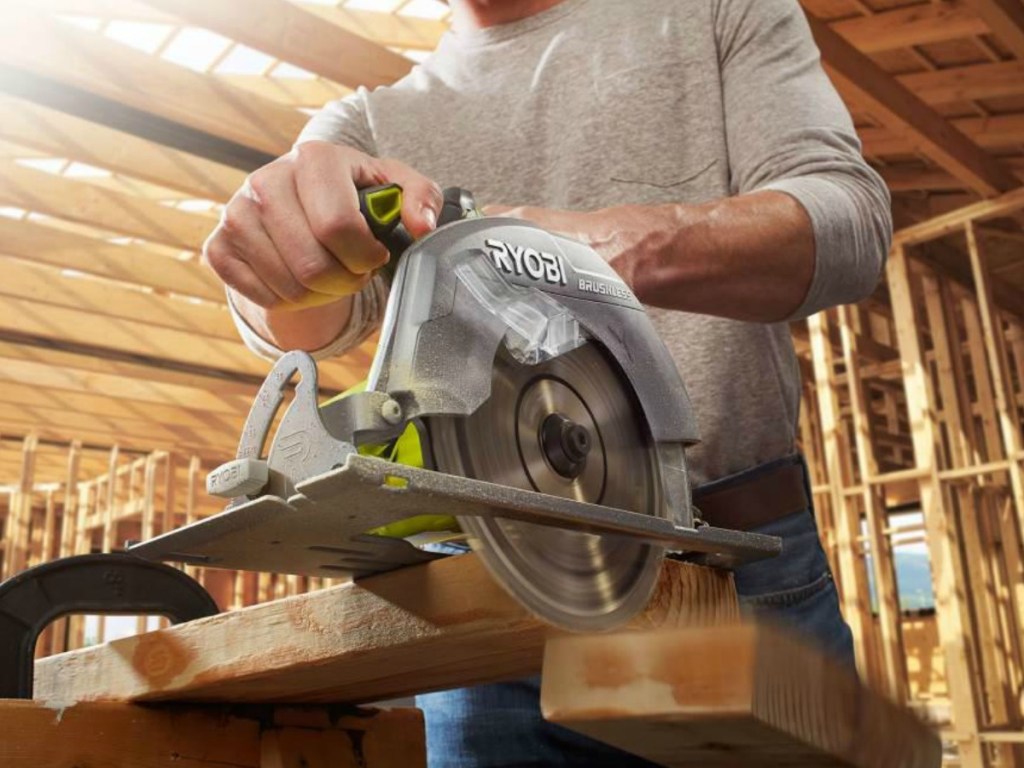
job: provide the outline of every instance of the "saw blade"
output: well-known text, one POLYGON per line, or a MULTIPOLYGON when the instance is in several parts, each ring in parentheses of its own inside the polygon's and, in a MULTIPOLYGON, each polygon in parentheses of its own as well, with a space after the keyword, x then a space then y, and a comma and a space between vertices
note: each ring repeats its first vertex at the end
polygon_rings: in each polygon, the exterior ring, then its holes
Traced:
MULTIPOLYGON (((491 397, 470 417, 431 418, 428 424, 433 462, 437 470, 503 485, 649 514, 663 514, 655 450, 632 391, 601 348, 591 343, 537 365, 520 364, 503 348, 495 358, 491 397)), ((659 571, 664 549, 629 537, 593 534, 498 518, 463 517, 458 520, 474 548, 499 582, 536 614, 555 625, 575 631, 600 631, 622 624, 646 605, 659 571)))

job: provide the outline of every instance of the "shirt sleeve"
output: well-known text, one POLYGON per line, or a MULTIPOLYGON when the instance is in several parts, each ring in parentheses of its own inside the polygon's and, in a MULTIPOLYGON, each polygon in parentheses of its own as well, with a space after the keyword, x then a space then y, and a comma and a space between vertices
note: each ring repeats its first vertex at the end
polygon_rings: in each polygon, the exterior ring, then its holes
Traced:
MULTIPOLYGON (((295 144, 317 140, 347 145, 376 157, 376 147, 366 116, 365 103, 366 91, 361 87, 357 92, 329 104, 311 117, 295 144)), ((311 354, 318 359, 340 355, 355 347, 373 333, 381 324, 389 292, 389 282, 377 275, 354 298, 349 322, 330 343, 311 354)), ((229 294, 228 304, 231 316, 245 345, 257 355, 269 360, 276 360, 285 352, 269 342, 252 329, 232 304, 229 294)))
MULTIPOLYGON (((376 275, 361 292, 353 296, 353 303, 349 323, 343 327, 336 338, 323 347, 310 352, 315 359, 321 359, 341 355, 356 347, 380 327, 383 317, 389 292, 389 285, 387 279, 376 275)), ((286 352, 259 335, 246 321, 237 310, 228 291, 227 300, 229 312, 243 342, 247 348, 258 356, 271 361, 278 359, 286 352)))
POLYGON ((377 156, 378 152, 369 121, 366 107, 368 92, 366 88, 360 87, 353 93, 341 99, 330 102, 312 116, 300 134, 296 144, 317 140, 350 146, 370 155, 377 156))
POLYGON ((806 209, 812 224, 815 243, 815 267, 812 282, 803 302, 790 319, 799 319, 831 306, 858 301, 871 293, 880 278, 893 233, 889 192, 882 178, 866 163, 848 111, 821 66, 820 55, 797 0, 716 0, 715 28, 721 70, 732 190, 734 194, 770 189, 789 194, 806 209))

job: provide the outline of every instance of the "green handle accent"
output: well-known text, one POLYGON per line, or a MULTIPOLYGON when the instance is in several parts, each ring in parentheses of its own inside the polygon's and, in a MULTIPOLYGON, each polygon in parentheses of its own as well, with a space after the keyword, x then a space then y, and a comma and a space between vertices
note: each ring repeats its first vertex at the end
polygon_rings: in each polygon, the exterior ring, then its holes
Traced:
POLYGON ((360 210, 376 237, 382 239, 388 235, 400 221, 402 202, 402 188, 396 184, 389 184, 362 189, 359 192, 360 210))
POLYGON ((389 184, 359 189, 360 211, 374 235, 390 252, 390 260, 381 270, 389 279, 393 277, 399 257, 414 241, 401 223, 402 189, 398 184, 389 184))

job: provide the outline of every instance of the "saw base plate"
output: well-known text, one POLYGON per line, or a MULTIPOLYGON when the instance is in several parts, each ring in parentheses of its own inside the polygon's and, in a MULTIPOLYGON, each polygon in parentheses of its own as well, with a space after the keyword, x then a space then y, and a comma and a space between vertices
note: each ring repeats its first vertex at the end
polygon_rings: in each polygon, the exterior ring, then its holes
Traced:
POLYGON ((365 534, 365 530, 419 514, 502 517, 602 534, 635 535, 674 550, 693 554, 693 559, 708 565, 729 567, 779 554, 781 542, 775 537, 703 526, 695 529, 677 526, 664 519, 391 463, 374 457, 350 455, 345 465, 299 484, 295 495, 286 501, 270 495, 232 506, 224 512, 129 547, 128 551, 146 559, 182 562, 207 567, 298 574, 333 578, 358 577, 437 559, 439 555, 423 551, 404 541, 365 534))

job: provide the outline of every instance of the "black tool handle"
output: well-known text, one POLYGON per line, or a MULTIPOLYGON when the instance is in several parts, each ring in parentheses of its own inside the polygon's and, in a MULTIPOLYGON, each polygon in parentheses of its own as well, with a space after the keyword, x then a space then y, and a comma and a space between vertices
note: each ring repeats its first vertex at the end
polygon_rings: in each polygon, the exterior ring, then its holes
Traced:
MULTIPOLYGON (((360 210, 375 237, 388 249, 391 257, 388 263, 382 270, 389 278, 393 277, 399 258, 414 241, 401 222, 402 188, 397 183, 364 188, 359 191, 360 210)), ((437 223, 439 227, 449 223, 478 215, 472 194, 467 190, 456 187, 444 189, 442 206, 437 223)))

